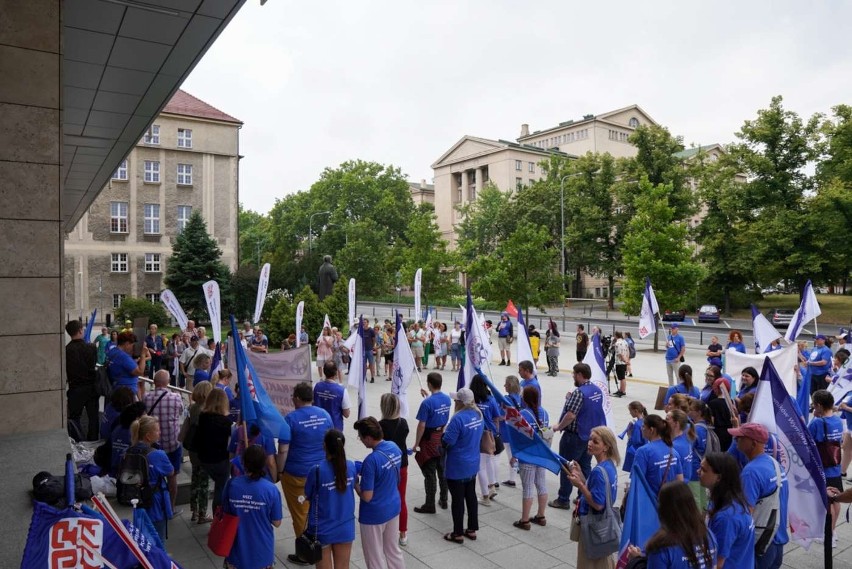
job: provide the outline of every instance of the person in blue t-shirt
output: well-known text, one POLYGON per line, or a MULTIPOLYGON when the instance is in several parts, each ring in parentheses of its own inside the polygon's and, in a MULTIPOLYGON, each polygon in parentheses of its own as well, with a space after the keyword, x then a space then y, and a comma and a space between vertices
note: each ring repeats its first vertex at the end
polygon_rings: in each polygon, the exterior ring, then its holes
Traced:
POLYGON ((144 346, 138 359, 134 360, 131 355, 137 340, 136 336, 131 332, 124 332, 118 335, 116 348, 108 353, 108 375, 114 388, 124 386, 129 387, 136 395, 138 391, 138 377, 144 376, 147 363, 151 358, 148 348, 144 346))
POLYGON ((820 334, 814 337, 815 347, 807 354, 807 367, 811 374, 811 394, 818 390, 827 388, 828 384, 826 379, 831 369, 833 355, 830 348, 826 347, 826 336, 820 334))
POLYGON ((306 479, 305 494, 310 503, 307 531, 310 535, 316 535, 318 540, 323 546, 323 559, 317 566, 321 568, 342 567, 348 566, 351 555, 352 544, 355 538, 355 513, 354 481, 357 474, 354 462, 346 459, 344 433, 335 429, 329 429, 324 438, 325 460, 311 468, 306 479))
POLYGON ((692 368, 688 365, 681 365, 678 369, 677 374, 679 380, 677 384, 668 388, 664 400, 664 405, 669 403, 669 401, 674 394, 679 393, 684 394, 696 399, 700 397, 700 392, 698 388, 694 386, 692 376, 692 368))
POLYGON ((537 377, 533 363, 527 360, 525 360, 518 363, 518 374, 520 378, 520 389, 522 392, 525 387, 530 386, 535 387, 539 394, 539 400, 542 400, 542 394, 540 384, 537 377))
MULTIPOLYGON (((834 488, 841 492, 843 491, 843 484, 841 472, 841 447, 843 438, 844 424, 840 417, 834 414, 834 396, 826 390, 818 390, 812 397, 814 417, 808 425, 808 429, 812 436, 821 457, 826 479, 826 486, 834 488)), ((833 503, 831 506, 833 545, 837 545, 837 535, 834 531, 839 513, 840 507, 838 503, 833 503)))
POLYGON ((476 495, 476 476, 479 466, 479 449, 484 427, 482 414, 475 402, 473 392, 467 388, 462 388, 450 396, 455 402, 455 414, 448 424, 442 438, 443 444, 446 449, 446 478, 452 500, 453 531, 443 536, 445 540, 458 544, 464 543, 464 536, 475 541, 478 529, 478 503, 476 495), (464 516, 466 507, 468 516, 467 528, 464 528, 464 516))
MULTIPOLYGON (((484 427, 494 438, 496 445, 496 440, 499 436, 499 422, 504 419, 504 414, 481 375, 477 374, 472 379, 469 387, 474 394, 474 400, 482 413, 484 427)), ((497 496, 498 481, 497 477, 496 454, 489 452, 480 452, 480 464, 478 474, 478 478, 480 489, 480 505, 491 506, 491 499, 497 496)))
POLYGON ((688 483, 693 477, 693 443, 696 438, 694 426, 690 423, 687 414, 683 411, 679 409, 673 409, 667 413, 666 420, 671 431, 672 441, 672 446, 677 452, 681 459, 681 466, 683 474, 683 480, 688 483))
POLYGON ((708 509, 708 526, 716 538, 718 547, 718 567, 727 567, 737 569, 754 569, 754 549, 755 527, 740 481, 740 468, 733 456, 727 453, 714 452, 706 454, 700 463, 699 474, 701 486, 709 490, 710 498, 708 509))
POLYGON ((424 476, 425 496, 424 504, 413 508, 416 513, 427 514, 436 514, 436 494, 439 494, 438 505, 443 509, 448 508, 448 490, 441 453, 441 438, 449 419, 451 403, 450 397, 441 391, 443 378, 438 372, 432 372, 427 375, 427 385, 429 392, 421 388, 421 394, 425 399, 421 402, 416 417, 418 421, 414 443, 415 458, 424 476))
POLYGON ((264 476, 273 483, 278 481, 278 474, 276 466, 276 450, 273 437, 267 436, 262 433, 258 424, 252 423, 244 430, 242 425, 235 425, 232 430, 228 448, 231 464, 231 476, 236 477, 246 474, 245 466, 242 462, 242 456, 245 449, 250 446, 255 445, 260 446, 265 452, 267 460, 264 476), (246 442, 245 436, 249 437, 246 442))
MULTIPOLYGON (((571 462, 571 473, 568 477, 572 484, 578 488, 579 497, 577 512, 581 519, 593 510, 598 513, 604 510, 608 501, 610 506, 615 502, 617 491, 617 468, 620 458, 615 437, 612 431, 607 427, 601 426, 592 429, 588 444, 589 452, 595 459, 597 464, 586 481, 579 464, 571 462)), ((586 554, 586 547, 581 534, 581 538, 578 544, 577 563, 579 567, 588 566, 596 562, 588 558, 586 554)), ((606 558, 611 561, 611 555, 606 558)))
POLYGON ((367 567, 382 567, 386 565, 388 569, 404 569, 405 563, 399 544, 399 518, 401 503, 398 488, 402 458, 401 452, 395 443, 383 439, 383 433, 379 421, 372 417, 368 417, 362 420, 355 422, 354 426, 364 446, 372 451, 363 461, 359 478, 355 485, 355 491, 360 496, 359 518, 363 553, 367 567))
MULTIPOLYGON (((645 545, 648 569, 715 569, 717 565, 717 543, 714 534, 704 523, 703 515, 698 509, 687 486, 679 483, 666 483, 659 492, 658 511, 660 528, 648 541, 645 545)), ((630 545, 627 552, 630 557, 641 555, 641 550, 635 545, 630 545)))
POLYGON ((113 477, 117 477, 120 465, 126 451, 132 445, 131 428, 132 423, 146 414, 146 408, 143 402, 137 401, 127 406, 121 413, 119 417, 118 423, 109 435, 111 454, 111 467, 110 471, 113 477))
MULTIPOLYGON (((546 526, 545 512, 547 505, 548 492, 546 482, 547 470, 543 467, 518 459, 523 492, 521 518, 519 521, 512 523, 515 527, 529 531, 531 522, 541 526, 546 526), (530 518, 534 497, 537 501, 537 514, 530 518)), ((529 385, 523 389, 523 397, 524 407, 521 411, 521 415, 539 436, 549 427, 549 416, 546 410, 540 406, 540 392, 533 386, 529 385)))
POLYGON ((167 477, 173 473, 174 469, 166 453, 161 450, 151 448, 160 438, 160 427, 157 419, 146 415, 141 417, 133 422, 130 427, 131 440, 132 444, 127 453, 135 452, 146 453, 149 472, 149 484, 153 491, 153 499, 151 507, 147 508, 147 513, 160 537, 164 542, 168 537, 168 522, 173 514, 167 482, 167 477))
MULTIPOLYGON (((503 485, 514 488, 517 484, 515 479, 517 473, 516 466, 519 462, 512 455, 511 447, 509 443, 510 437, 508 431, 509 427, 504 419, 500 424, 501 434, 505 447, 505 453, 507 457, 509 467, 508 478, 502 482, 503 485)), ((506 392, 505 396, 516 408, 520 408, 522 403, 520 393, 520 382, 518 377, 514 375, 510 375, 505 378, 504 388, 506 392)))
POLYGON ((676 480, 683 481, 682 459, 672 445, 671 430, 666 421, 657 415, 652 414, 647 417, 643 424, 643 436, 648 442, 637 450, 634 459, 634 467, 638 467, 644 474, 652 494, 656 495, 663 483, 676 480))
POLYGON ((679 368, 686 349, 686 344, 684 339, 679 333, 679 327, 676 323, 671 325, 670 332, 667 341, 667 348, 665 354, 666 368, 669 386, 675 386, 675 377, 679 368))
MULTIPOLYGON (((783 467, 765 453, 765 446, 770 437, 766 427, 756 423, 746 423, 737 428, 729 429, 729 433, 736 438, 735 443, 739 451, 748 458, 749 462, 743 468, 741 476, 745 498, 752 513, 758 501, 779 490, 779 525, 771 543, 763 554, 755 557, 755 565, 756 569, 779 568, 783 560, 783 547, 789 540, 787 529, 787 513, 789 489, 786 474, 783 467), (781 477, 779 486, 778 476, 779 472, 781 477)), ((755 540, 759 541, 761 536, 756 533, 755 540)))
POLYGON ((261 569, 273 566, 275 562, 275 541, 274 528, 280 527, 282 520, 282 506, 281 495, 276 486, 265 477, 266 455, 263 449, 257 445, 251 445, 243 452, 242 461, 247 474, 228 480, 223 493, 223 511, 239 517, 239 524, 232 548, 226 559, 227 564, 237 569, 261 569))
POLYGON ((742 333, 738 330, 731 330, 729 334, 729 341, 726 347, 726 351, 732 349, 740 353, 745 354, 746 352, 746 348, 743 342, 743 338, 742 333))
POLYGON ((628 409, 633 420, 628 425, 619 437, 620 438, 628 437, 625 457, 622 470, 629 473, 631 471, 635 456, 636 451, 647 442, 642 434, 644 421, 648 414, 644 404, 638 401, 633 401, 628 405, 628 409))
MULTIPOLYGON (((193 387, 202 381, 209 381, 213 383, 211 376, 210 370, 212 362, 212 358, 208 355, 204 353, 200 353, 194 358, 195 372, 193 378, 193 387)), ((231 395, 229 399, 233 396, 231 395)))
POLYGON ((737 400, 741 399, 745 394, 756 392, 759 379, 759 374, 754 367, 749 366, 743 369, 741 373, 741 380, 738 386, 737 400))
POLYGON ((694 427, 696 436, 693 442, 692 455, 692 475, 688 482, 690 488, 701 511, 706 511, 708 500, 707 493, 701 486, 699 469, 702 459, 708 451, 708 438, 712 429, 712 416, 708 406, 700 400, 690 400, 688 416, 690 421, 694 427))

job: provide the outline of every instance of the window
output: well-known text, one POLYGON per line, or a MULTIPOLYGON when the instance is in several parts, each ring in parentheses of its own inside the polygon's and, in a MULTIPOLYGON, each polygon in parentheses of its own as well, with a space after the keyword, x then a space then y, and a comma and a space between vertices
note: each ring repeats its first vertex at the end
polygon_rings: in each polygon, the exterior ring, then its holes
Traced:
POLYGON ((120 308, 120 307, 126 296, 125 294, 113 294, 113 308, 116 309, 120 308))
POLYGON ((523 182, 522 178, 518 177, 516 177, 516 189, 519 190, 523 188, 523 182))
POLYGON ((145 298, 146 296, 146 301, 147 300, 153 304, 156 304, 160 302, 160 293, 146 293, 145 298))
POLYGON ((522 161, 520 160, 516 160, 515 163, 515 170, 518 171, 522 171, 522 161))
POLYGON ((128 272, 128 266, 127 253, 111 253, 111 272, 116 273, 124 273, 128 272))
POLYGON ((149 183, 160 183, 160 165, 159 161, 154 161, 144 160, 144 182, 149 183))
POLYGON ((180 148, 192 148, 192 129, 178 129, 177 142, 177 146, 180 148))
POLYGON ((110 202, 110 233, 128 233, 128 202, 110 202))
POLYGON ((640 124, 638 119, 634 117, 630 119, 628 124, 631 128, 635 128, 639 127, 640 124))
POLYGON ((145 253, 144 272, 157 273, 161 272, 161 255, 158 253, 145 253))
POLYGON ((177 164, 177 185, 192 185, 192 165, 188 164, 177 164))
POLYGON ((119 164, 117 169, 114 173, 112 177, 113 180, 119 180, 124 181, 128 180, 128 164, 126 159, 119 164))
POLYGON ((529 162, 528 165, 528 169, 529 173, 535 173, 535 163, 533 162, 529 162))
POLYGON ((151 125, 144 135, 143 142, 146 144, 160 145, 160 129, 159 125, 151 125))
POLYGON ((160 204, 144 204, 144 234, 160 234, 160 204))
POLYGON ((192 207, 187 205, 178 205, 177 208, 177 224, 179 232, 183 230, 188 222, 191 216, 192 211, 192 207))

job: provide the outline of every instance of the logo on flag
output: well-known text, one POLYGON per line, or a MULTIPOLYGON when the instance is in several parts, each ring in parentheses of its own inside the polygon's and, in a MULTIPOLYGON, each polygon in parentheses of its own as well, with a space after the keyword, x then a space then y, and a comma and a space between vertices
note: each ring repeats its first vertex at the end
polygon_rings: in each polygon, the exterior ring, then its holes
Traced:
POLYGON ((103 565, 85 546, 100 554, 103 537, 103 524, 99 519, 79 518, 63 518, 51 525, 49 536, 48 565, 50 569, 99 569, 103 565))

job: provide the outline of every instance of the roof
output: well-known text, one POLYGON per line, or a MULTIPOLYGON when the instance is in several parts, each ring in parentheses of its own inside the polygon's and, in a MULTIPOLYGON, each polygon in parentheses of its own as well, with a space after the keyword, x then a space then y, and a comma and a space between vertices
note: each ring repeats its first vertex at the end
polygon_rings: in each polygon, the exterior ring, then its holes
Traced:
POLYGON ((434 192, 434 188, 435 188, 434 184, 423 184, 420 182, 408 181, 409 188, 416 191, 425 192, 434 192))
POLYGON ((675 153, 674 156, 681 159, 687 159, 692 157, 696 155, 700 152, 705 152, 709 150, 717 148, 723 150, 720 144, 716 143, 717 144, 704 145, 696 147, 689 148, 679 152, 675 153))
POLYGON ((169 101, 161 112, 165 113, 188 116, 238 124, 242 125, 243 122, 219 110, 205 102, 184 91, 179 89, 169 101))
POLYGON ((509 149, 518 150, 542 156, 547 156, 556 155, 576 159, 577 156, 552 148, 548 149, 544 149, 534 146, 500 139, 496 140, 465 135, 431 165, 434 170, 438 166, 466 160, 509 149), (472 141, 484 145, 486 149, 474 154, 460 157, 446 161, 454 152, 467 141, 472 141))
POLYGON ((567 120, 559 123, 558 125, 535 131, 527 135, 519 137, 517 140, 522 142, 531 138, 535 138, 554 131, 558 131, 567 128, 573 128, 577 126, 595 121, 601 121, 609 123, 622 128, 634 128, 623 124, 613 122, 611 118, 623 112, 633 110, 643 115, 647 120, 653 124, 658 124, 648 113, 637 104, 633 104, 628 106, 604 113, 598 115, 588 114, 579 119, 567 120))

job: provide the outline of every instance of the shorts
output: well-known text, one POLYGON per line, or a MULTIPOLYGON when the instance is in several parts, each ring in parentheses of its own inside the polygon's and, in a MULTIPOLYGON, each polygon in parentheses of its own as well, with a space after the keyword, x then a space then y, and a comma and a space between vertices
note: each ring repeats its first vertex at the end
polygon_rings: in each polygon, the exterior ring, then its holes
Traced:
POLYGON ((183 446, 178 446, 175 450, 167 453, 169 460, 173 467, 175 475, 180 471, 182 463, 183 451, 183 446))
POLYGON ((364 359, 367 363, 372 364, 376 363, 375 362, 375 358, 372 350, 369 350, 364 352, 364 359))
POLYGON ((832 477, 826 477, 826 487, 836 488, 838 491, 843 492, 843 482, 841 476, 836 476, 832 477))
POLYGON ((422 345, 417 347, 413 346, 412 347, 412 352, 415 358, 420 358, 422 359, 424 355, 424 349, 422 345))
POLYGON ((616 376, 618 380, 625 380, 626 374, 627 364, 615 364, 615 370, 616 376))
POLYGON ((498 337, 498 346, 500 351, 508 351, 510 345, 508 339, 510 338, 507 336, 505 337, 498 337))

